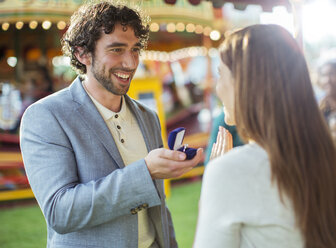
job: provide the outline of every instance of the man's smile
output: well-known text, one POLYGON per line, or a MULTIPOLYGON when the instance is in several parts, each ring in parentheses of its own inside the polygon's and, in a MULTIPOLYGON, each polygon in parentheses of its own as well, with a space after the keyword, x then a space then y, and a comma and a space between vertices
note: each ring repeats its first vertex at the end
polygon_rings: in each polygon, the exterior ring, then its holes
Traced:
POLYGON ((129 72, 122 72, 118 71, 120 72, 113 72, 112 74, 116 77, 121 81, 125 83, 125 82, 129 82, 131 80, 132 76, 133 73, 129 72))

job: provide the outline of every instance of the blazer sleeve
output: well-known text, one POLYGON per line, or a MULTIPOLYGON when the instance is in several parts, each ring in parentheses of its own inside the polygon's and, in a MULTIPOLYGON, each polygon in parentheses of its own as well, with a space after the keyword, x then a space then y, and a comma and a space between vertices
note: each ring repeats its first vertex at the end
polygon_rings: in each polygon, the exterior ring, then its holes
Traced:
POLYGON ((102 178, 84 183, 79 182, 76 157, 69 139, 54 112, 45 104, 37 103, 30 106, 26 111, 22 119, 20 133, 20 145, 25 168, 31 187, 49 226, 59 233, 63 234, 88 228, 108 222, 125 215, 131 215, 131 210, 145 203, 150 207, 160 205, 160 198, 153 183, 144 160, 140 160, 124 168, 116 170, 102 178))

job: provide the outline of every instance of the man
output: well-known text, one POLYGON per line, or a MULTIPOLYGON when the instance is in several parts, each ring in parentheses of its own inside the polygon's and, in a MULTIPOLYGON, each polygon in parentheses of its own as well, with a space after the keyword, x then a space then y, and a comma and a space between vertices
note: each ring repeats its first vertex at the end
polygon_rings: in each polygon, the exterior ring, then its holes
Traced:
POLYGON ((169 211, 166 206, 162 179, 179 176, 193 168, 201 160, 202 152, 201 148, 193 160, 185 160, 185 153, 163 149, 158 117, 154 112, 126 95, 131 81, 139 62, 139 54, 148 39, 148 28, 142 20, 138 11, 108 2, 84 5, 72 16, 70 26, 63 38, 63 52, 70 57, 72 66, 81 74, 69 87, 41 100, 28 108, 23 117, 21 128, 21 148, 26 171, 32 189, 46 219, 48 231, 48 248, 81 247, 123 247, 127 248, 140 247, 177 247, 169 211))

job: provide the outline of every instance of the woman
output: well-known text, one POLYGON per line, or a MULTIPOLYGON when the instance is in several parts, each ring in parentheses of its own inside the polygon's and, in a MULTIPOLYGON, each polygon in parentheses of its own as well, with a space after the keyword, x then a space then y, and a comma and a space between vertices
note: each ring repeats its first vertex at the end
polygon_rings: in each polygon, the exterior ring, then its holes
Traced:
POLYGON ((233 33, 225 40, 221 50, 220 78, 217 85, 216 90, 224 106, 226 124, 236 125, 240 135, 248 144, 234 149, 208 163, 204 176, 200 202, 200 210, 194 246, 198 248, 224 247, 299 248, 327 248, 336 247, 336 151, 326 124, 315 100, 307 66, 302 52, 293 38, 286 30, 276 25, 254 25, 233 33))

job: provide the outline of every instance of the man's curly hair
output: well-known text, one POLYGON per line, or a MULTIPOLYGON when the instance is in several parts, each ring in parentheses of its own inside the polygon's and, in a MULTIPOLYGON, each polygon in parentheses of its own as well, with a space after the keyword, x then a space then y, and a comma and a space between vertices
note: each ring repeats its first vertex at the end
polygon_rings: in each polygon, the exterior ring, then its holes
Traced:
POLYGON ((71 58, 71 66, 78 74, 86 74, 86 66, 79 61, 74 54, 77 52, 77 47, 83 48, 83 53, 90 53, 94 55, 96 43, 101 37, 102 33, 109 34, 114 31, 115 24, 121 24, 125 31, 129 26, 133 29, 136 37, 138 38, 142 48, 146 47, 149 36, 149 17, 145 15, 138 9, 129 7, 121 3, 112 3, 112 1, 105 1, 98 3, 90 3, 83 5, 71 16, 69 28, 63 36, 61 40, 63 54, 71 58))

